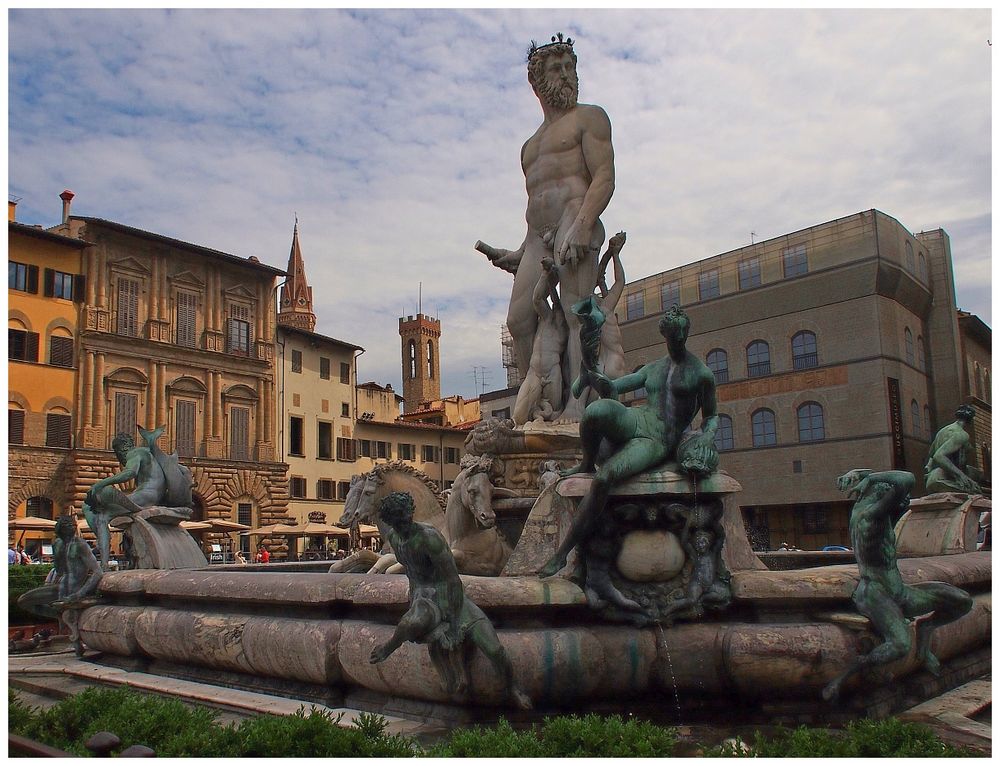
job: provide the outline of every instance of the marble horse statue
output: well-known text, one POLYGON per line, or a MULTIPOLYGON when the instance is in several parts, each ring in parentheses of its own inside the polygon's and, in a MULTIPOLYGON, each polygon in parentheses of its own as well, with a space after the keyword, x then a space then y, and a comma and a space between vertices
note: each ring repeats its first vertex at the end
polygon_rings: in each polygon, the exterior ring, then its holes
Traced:
POLYGON ((369 551, 361 551, 331 565, 330 572, 360 572, 372 574, 383 573, 399 573, 403 571, 392 549, 384 524, 378 517, 377 509, 382 499, 394 492, 408 492, 414 500, 414 518, 417 522, 430 524, 440 531, 445 528, 445 502, 432 479, 411 465, 402 461, 393 461, 377 465, 369 472, 352 477, 343 512, 338 525, 347 528, 357 523, 368 522, 378 526, 384 545, 379 555, 369 551))
POLYGON ((517 493, 509 489, 494 487, 490 479, 490 471, 493 461, 492 457, 467 455, 462 458, 461 469, 451 489, 446 508, 446 537, 460 573, 484 576, 498 576, 511 554, 511 547, 496 526, 496 518, 492 503, 494 497, 514 497, 517 493))

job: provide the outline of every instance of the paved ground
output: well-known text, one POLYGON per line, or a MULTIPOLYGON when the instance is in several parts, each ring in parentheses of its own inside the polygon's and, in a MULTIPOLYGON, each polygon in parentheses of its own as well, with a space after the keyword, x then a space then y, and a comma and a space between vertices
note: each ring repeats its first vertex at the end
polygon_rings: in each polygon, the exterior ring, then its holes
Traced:
MULTIPOLYGON (((126 684, 141 691, 176 698, 186 703, 208 706, 220 710, 220 722, 227 723, 260 714, 290 715, 301 708, 326 710, 335 715, 343 713, 342 726, 351 726, 363 711, 346 708, 330 708, 307 701, 263 694, 103 666, 77 657, 69 648, 43 653, 10 655, 8 659, 9 686, 28 704, 46 707, 61 699, 93 686, 126 684)), ((991 753, 991 676, 987 675, 919 705, 898 715, 899 719, 922 723, 930 727, 944 741, 954 745, 971 746, 987 754, 991 753)), ((446 732, 439 727, 393 716, 384 716, 388 722, 387 733, 411 736, 425 743, 438 739, 446 732)), ((706 726, 682 726, 680 730, 682 740, 694 745, 699 742, 715 744, 720 737, 706 726)), ((744 735, 751 738, 753 727, 742 727, 747 729, 744 735)))

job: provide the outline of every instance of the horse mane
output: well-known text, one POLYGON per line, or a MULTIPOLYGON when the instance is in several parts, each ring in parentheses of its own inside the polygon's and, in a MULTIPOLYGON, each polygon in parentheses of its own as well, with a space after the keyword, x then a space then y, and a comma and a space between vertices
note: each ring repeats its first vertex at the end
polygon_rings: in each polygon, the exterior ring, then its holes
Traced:
POLYGON ((443 512, 446 510, 447 501, 439 491, 437 483, 426 474, 408 463, 396 460, 376 465, 370 472, 380 484, 383 480, 383 474, 390 471, 398 471, 409 475, 422 482, 432 494, 443 512))

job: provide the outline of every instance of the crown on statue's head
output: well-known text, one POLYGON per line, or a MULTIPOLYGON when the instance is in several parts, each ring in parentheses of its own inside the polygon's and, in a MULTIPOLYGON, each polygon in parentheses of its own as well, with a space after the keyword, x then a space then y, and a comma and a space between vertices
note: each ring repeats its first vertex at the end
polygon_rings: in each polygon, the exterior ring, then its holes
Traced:
POLYGON ((571 53, 573 49, 574 40, 568 36, 564 38, 564 34, 560 32, 550 38, 552 42, 539 46, 533 39, 527 53, 527 58, 529 62, 538 52, 557 46, 566 46, 571 53))

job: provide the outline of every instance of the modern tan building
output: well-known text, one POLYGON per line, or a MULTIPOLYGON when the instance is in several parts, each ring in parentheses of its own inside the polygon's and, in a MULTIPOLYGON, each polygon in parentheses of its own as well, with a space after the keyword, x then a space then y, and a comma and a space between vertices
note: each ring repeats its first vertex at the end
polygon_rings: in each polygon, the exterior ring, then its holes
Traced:
POLYGON ((278 461, 274 444, 275 354, 274 279, 284 273, 251 257, 244 258, 103 219, 69 215, 69 200, 64 198, 63 223, 47 231, 53 234, 89 243, 81 265, 86 287, 81 297, 74 391, 72 449, 68 452, 62 497, 78 511, 91 483, 120 469, 110 448, 115 434, 126 431, 138 439, 136 427, 167 427, 159 443, 167 451, 176 450, 194 474, 195 518, 222 518, 254 525, 289 521, 286 466, 278 461))
POLYGON ((734 250, 630 283, 618 310, 627 362, 633 369, 665 354, 665 346, 656 326, 663 311, 675 302, 683 307, 693 322, 688 348, 706 361, 716 375, 721 423, 717 437, 722 467, 744 485, 740 498, 748 528, 758 544, 776 547, 784 541, 809 550, 829 544, 848 544, 849 501, 836 490, 835 478, 851 468, 904 469, 915 473, 922 494, 923 467, 931 438, 963 402, 977 407, 972 461, 989 473, 990 397, 990 329, 975 317, 958 313, 955 303, 953 266, 948 235, 941 229, 913 234, 888 214, 869 210, 734 250))

